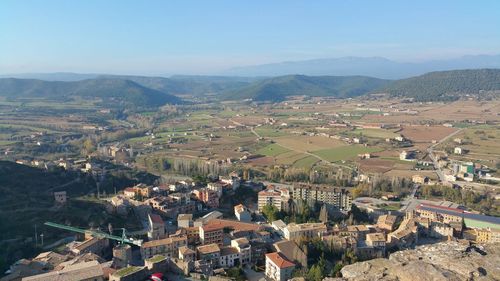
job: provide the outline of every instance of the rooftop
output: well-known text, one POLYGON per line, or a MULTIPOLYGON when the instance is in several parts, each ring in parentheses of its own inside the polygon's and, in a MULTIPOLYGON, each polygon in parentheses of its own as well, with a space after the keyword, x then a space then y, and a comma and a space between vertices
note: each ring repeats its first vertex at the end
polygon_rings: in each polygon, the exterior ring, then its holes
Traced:
POLYGON ((260 227, 259 225, 251 223, 246 223, 233 220, 217 219, 213 219, 205 225, 203 226, 202 227, 204 231, 208 231, 220 229, 229 228, 233 229, 235 231, 256 231, 261 228, 260 227))
POLYGON ((23 280, 34 281, 71 281, 88 280, 104 276, 103 275, 103 271, 101 265, 96 261, 91 261, 75 264, 76 265, 67 266, 63 269, 59 271, 53 271, 46 273, 23 278, 23 280))
POLYGON ((385 236, 383 233, 371 233, 366 235, 366 240, 369 240, 375 242, 384 242, 386 241, 385 236))
POLYGON ((194 251, 186 246, 181 246, 183 247, 179 247, 179 251, 182 255, 195 254, 195 251, 194 251))
POLYGON ((165 260, 166 260, 166 257, 161 255, 156 255, 152 257, 148 259, 147 260, 147 261, 155 263, 158 262, 165 260))
POLYGON ((486 216, 487 215, 476 214, 465 211, 461 209, 445 207, 421 203, 417 208, 419 209, 436 212, 437 213, 447 214, 449 215, 460 216, 466 219, 474 220, 496 224, 500 225, 500 217, 486 216))
POLYGON ((320 229, 325 228, 326 230, 326 227, 324 223, 307 223, 299 224, 291 223, 285 228, 287 228, 289 232, 305 230, 314 229, 320 229))
POLYGON ((193 216, 192 214, 179 214, 177 219, 180 220, 192 220, 193 216))
POLYGON ((178 237, 171 237, 157 240, 147 241, 149 242, 144 242, 141 247, 144 248, 154 247, 162 245, 166 245, 171 244, 177 242, 184 241, 182 240, 187 241, 187 237, 185 236, 182 236, 178 237))
POLYGON ((164 222, 160 215, 154 214, 149 214, 149 217, 152 222, 156 224, 164 224, 164 222))
POLYGON ((278 267, 281 269, 284 268, 294 267, 296 265, 295 264, 287 259, 281 254, 277 252, 273 253, 266 254, 266 259, 268 259, 278 267))
POLYGON ((221 250, 221 254, 219 255, 224 256, 234 254, 238 254, 238 249, 234 247, 229 246, 225 246, 225 247, 220 248, 221 250))
POLYGON ((127 276, 139 271, 143 269, 143 267, 134 266, 130 266, 130 267, 123 268, 119 270, 116 271, 113 275, 121 277, 127 276))
POLYGON ((211 244, 200 246, 197 247, 198 252, 202 253, 203 254, 213 253, 216 252, 220 252, 220 249, 218 245, 214 243, 212 244, 211 244))

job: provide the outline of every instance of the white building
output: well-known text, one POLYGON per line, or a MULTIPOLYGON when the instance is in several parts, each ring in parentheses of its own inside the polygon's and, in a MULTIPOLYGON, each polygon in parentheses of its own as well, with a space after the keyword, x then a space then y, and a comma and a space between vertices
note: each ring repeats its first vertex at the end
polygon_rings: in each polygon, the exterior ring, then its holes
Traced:
POLYGON ((240 204, 235 206, 234 207, 234 211, 235 215, 238 220, 239 221, 250 222, 252 219, 251 215, 247 208, 244 205, 240 204))
POLYGON ((271 280, 280 281, 284 281, 292 278, 292 273, 295 268, 295 264, 287 259, 281 254, 277 252, 273 253, 266 254, 266 268, 265 273, 266 277, 271 280))
POLYGON ((322 233, 327 231, 327 226, 323 223, 306 223, 300 224, 290 223, 283 229, 284 237, 288 240, 293 240, 298 239, 302 237, 312 239, 310 238, 318 237, 322 233))
POLYGON ((282 210, 282 201, 281 192, 277 191, 273 189, 265 189, 267 190, 263 190, 258 193, 258 210, 261 212, 266 205, 271 205, 275 206, 278 210, 282 210))
POLYGON ((227 247, 221 247, 220 250, 219 265, 223 268, 230 268, 235 266, 239 264, 240 262, 240 255, 237 248, 229 246, 225 246, 227 247))
POLYGON ((231 241, 231 246, 237 249, 239 253, 239 260, 242 265, 245 265, 251 263, 252 259, 252 255, 251 246, 249 240, 246 237, 235 239, 231 241))
POLYGON ((165 238, 165 224, 163 220, 159 215, 155 214, 149 214, 148 217, 149 226, 148 233, 148 238, 151 240, 155 240, 165 238))
POLYGON ((454 150, 454 154, 461 155, 463 154, 463 149, 460 147, 455 147, 454 150))

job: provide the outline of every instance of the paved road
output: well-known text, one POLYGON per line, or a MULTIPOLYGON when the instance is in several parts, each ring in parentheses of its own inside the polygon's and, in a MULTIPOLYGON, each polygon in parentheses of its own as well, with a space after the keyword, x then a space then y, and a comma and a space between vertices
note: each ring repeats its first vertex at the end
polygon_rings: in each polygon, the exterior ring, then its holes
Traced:
POLYGON ((457 134, 463 130, 464 129, 460 129, 450 134, 442 139, 436 143, 430 146, 428 149, 429 156, 433 162, 435 169, 436 172, 441 182, 447 182, 444 176, 444 174, 441 168, 439 167, 437 159, 435 155, 434 154, 434 148, 453 136, 457 134))

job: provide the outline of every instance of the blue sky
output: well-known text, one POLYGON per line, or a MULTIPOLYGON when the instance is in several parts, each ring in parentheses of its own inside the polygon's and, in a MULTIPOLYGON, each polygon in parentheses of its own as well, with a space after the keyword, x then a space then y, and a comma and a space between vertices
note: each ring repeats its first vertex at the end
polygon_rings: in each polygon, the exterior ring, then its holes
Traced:
POLYGON ((244 1, 232 0, 194 1, 186 0, 174 1, 82 0, 78 1, 58 0, 1 0, 0 5, 0 73, 16 73, 65 71, 95 73, 162 74, 211 74, 231 67, 284 61, 351 56, 380 56, 400 61, 417 61, 452 58, 470 54, 500 54, 500 1, 448 1, 444 0, 424 1, 355 0, 345 1, 286 1, 260 0, 244 1))

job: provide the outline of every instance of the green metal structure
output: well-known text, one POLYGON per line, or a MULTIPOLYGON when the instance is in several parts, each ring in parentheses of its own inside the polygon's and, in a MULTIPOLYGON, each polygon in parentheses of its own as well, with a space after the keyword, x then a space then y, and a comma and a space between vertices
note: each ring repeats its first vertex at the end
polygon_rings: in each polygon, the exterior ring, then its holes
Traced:
POLYGON ((101 231, 95 230, 88 230, 70 226, 55 223, 51 222, 45 222, 44 225, 73 232, 81 233, 84 234, 88 233, 95 237, 105 238, 118 241, 122 243, 132 244, 134 245, 141 246, 142 242, 142 240, 136 240, 132 238, 127 238, 126 236, 126 232, 124 228, 122 230, 122 237, 118 236, 109 234, 101 231))

